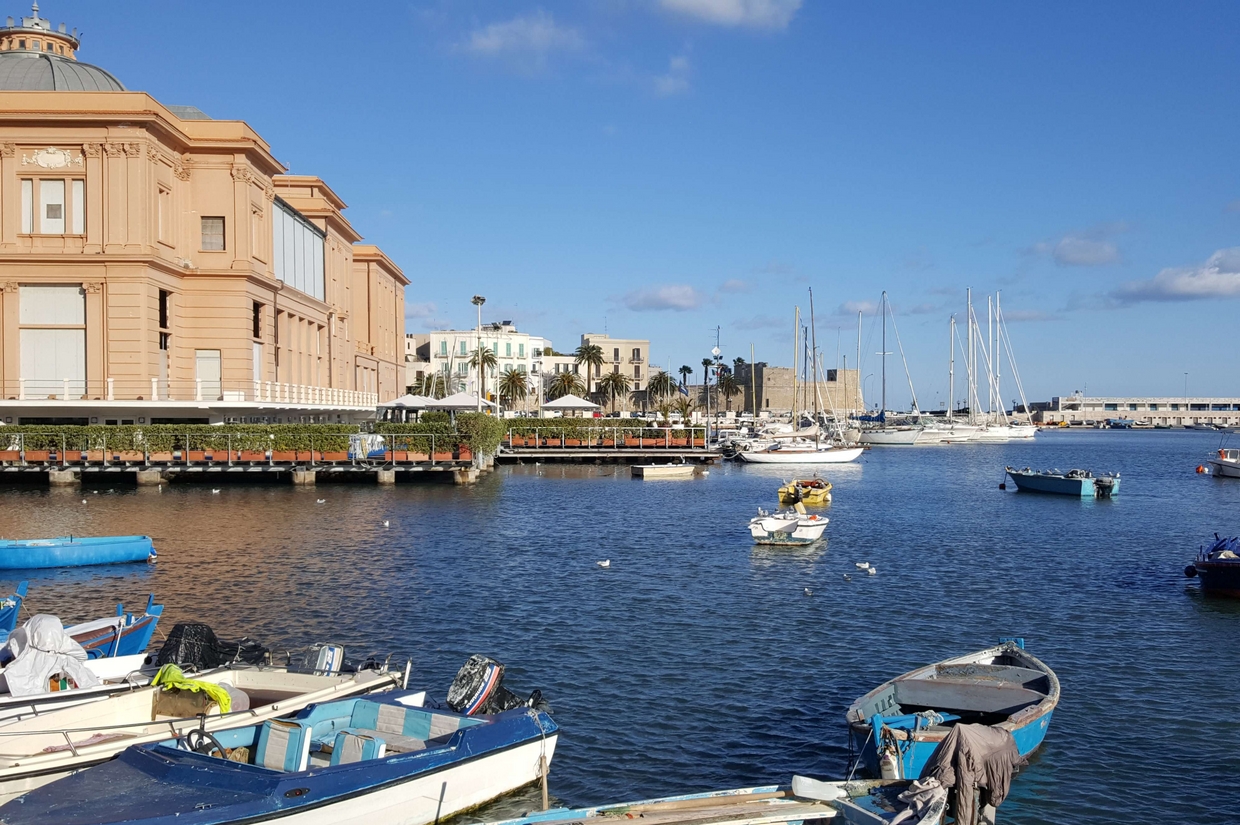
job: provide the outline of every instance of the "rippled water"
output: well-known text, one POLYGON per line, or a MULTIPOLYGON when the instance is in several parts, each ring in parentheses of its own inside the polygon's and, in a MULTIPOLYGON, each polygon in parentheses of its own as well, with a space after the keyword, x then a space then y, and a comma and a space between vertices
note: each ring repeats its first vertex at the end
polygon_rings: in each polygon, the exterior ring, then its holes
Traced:
POLYGON ((225 486, 217 496, 204 486, 172 485, 152 490, 0 490, 0 536, 148 533, 158 538, 159 565, 31 573, 31 606, 76 620, 103 615, 117 599, 137 606, 151 590, 167 605, 164 629, 181 620, 206 620, 225 638, 248 634, 275 646, 338 639, 354 653, 394 650, 413 658, 414 681, 440 695, 469 653, 484 652, 506 662, 515 689, 543 688, 564 731, 551 776, 552 793, 565 803, 581 804, 789 780, 793 772, 839 777, 847 766, 846 706, 870 688, 919 664, 988 646, 1000 636, 1020 635, 1060 676, 1064 695, 1042 750, 1016 781, 1002 819, 1014 823, 1235 821, 1240 722, 1232 704, 1240 676, 1240 602, 1203 598, 1181 569, 1212 531, 1240 532, 1240 483, 1195 475, 1192 469, 1221 441, 1218 435, 1189 432, 1044 433, 1034 443, 872 451, 856 465, 834 468, 828 542, 807 550, 754 548, 743 525, 757 505, 772 506, 782 469, 727 465, 689 481, 634 482, 624 467, 519 466, 500 470, 469 489, 428 485, 225 486), (1094 502, 998 491, 1003 465, 1120 470, 1124 484, 1118 500, 1094 502), (842 580, 858 560, 875 564, 879 575, 842 580))

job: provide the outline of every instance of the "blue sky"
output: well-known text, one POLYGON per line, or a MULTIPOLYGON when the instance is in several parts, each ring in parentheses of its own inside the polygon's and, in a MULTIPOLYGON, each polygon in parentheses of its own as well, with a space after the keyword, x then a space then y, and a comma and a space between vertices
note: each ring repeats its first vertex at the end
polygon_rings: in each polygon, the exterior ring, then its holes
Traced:
MULTIPOLYGON (((845 3, 790 0, 644 0, 367 3, 96 3, 47 0, 41 13, 85 31, 80 57, 109 69, 131 88, 255 126, 293 173, 321 174, 348 203, 351 222, 410 275, 408 329, 473 324, 472 294, 487 296, 485 320, 510 319, 570 350, 583 330, 649 338, 656 362, 699 365, 719 325, 724 356, 790 363, 793 310, 814 287, 819 344, 832 367, 839 347, 855 362, 857 307, 870 322, 882 289, 889 293, 922 407, 940 406, 946 394, 948 316, 963 317, 965 287, 1001 293, 1022 376, 1031 401, 1086 388, 1091 395, 1183 393, 1223 395, 1240 393, 1240 352, 1233 329, 1240 296, 1240 175, 1237 164, 1240 5, 1233 2, 845 3)), ((893 407, 907 403, 907 386, 898 359, 887 364, 893 407)), ((877 340, 866 327, 863 372, 878 373, 877 340)))

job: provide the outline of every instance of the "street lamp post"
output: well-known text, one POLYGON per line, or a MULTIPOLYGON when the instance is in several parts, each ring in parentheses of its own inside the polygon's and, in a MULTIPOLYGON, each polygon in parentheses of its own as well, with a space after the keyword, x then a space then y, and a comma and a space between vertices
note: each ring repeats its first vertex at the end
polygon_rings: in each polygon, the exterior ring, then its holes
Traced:
POLYGON ((481 307, 485 302, 485 296, 476 295, 471 298, 471 303, 477 307, 477 324, 476 331, 477 341, 475 353, 475 359, 478 372, 478 384, 476 388, 477 398, 476 411, 480 413, 482 409, 483 361, 481 354, 481 307))

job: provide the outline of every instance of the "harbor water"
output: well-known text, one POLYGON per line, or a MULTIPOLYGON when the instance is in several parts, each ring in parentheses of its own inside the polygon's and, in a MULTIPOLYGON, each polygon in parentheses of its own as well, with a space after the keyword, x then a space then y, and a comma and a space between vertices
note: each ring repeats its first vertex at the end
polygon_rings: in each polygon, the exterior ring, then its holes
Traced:
POLYGON ((1016 779, 1000 818, 1008 823, 1231 823, 1240 809, 1240 716, 1231 709, 1240 676, 1240 602, 1203 597, 1182 568, 1214 531, 1240 533, 1240 483, 1193 473, 1226 436, 1206 432, 1044 432, 1032 443, 871 450, 855 465, 824 468, 835 489, 826 541, 808 548, 754 548, 744 525, 759 505, 771 508, 791 468, 726 465, 694 480, 634 481, 625 466, 522 465, 500 469, 472 487, 420 485, 219 486, 176 484, 155 488, 0 489, 0 535, 7 537, 146 533, 156 537, 158 565, 29 572, 31 609, 59 613, 67 622, 105 615, 118 600, 139 608, 150 591, 165 604, 164 633, 177 621, 207 621, 225 639, 248 635, 276 649, 338 640, 354 655, 391 652, 413 659, 413 683, 441 697, 457 669, 472 652, 489 654, 508 664, 507 684, 519 692, 542 688, 563 730, 549 782, 556 799, 574 805, 787 781, 793 773, 839 778, 849 760, 844 712, 853 698, 912 667, 1018 636, 1060 675, 1063 694, 1043 748, 1016 779), (1119 498, 1094 501, 999 491, 1006 465, 1122 472, 1119 498), (857 575, 856 561, 874 565, 876 576, 857 575))

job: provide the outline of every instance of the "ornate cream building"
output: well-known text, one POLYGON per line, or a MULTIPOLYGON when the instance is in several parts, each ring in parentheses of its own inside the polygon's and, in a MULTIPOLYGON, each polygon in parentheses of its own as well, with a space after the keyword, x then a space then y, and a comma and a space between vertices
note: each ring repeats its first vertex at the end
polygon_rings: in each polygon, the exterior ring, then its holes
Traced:
POLYGON ((317 176, 289 175, 263 139, 243 121, 213 120, 191 106, 165 106, 145 93, 129 91, 108 71, 77 61, 78 36, 39 17, 37 4, 32 15, 0 27, 0 419, 6 423, 66 421, 97 423, 184 421, 349 421, 373 413, 374 405, 404 392, 404 274, 380 249, 366 244, 344 216, 345 203, 317 176))

